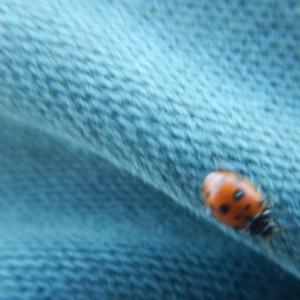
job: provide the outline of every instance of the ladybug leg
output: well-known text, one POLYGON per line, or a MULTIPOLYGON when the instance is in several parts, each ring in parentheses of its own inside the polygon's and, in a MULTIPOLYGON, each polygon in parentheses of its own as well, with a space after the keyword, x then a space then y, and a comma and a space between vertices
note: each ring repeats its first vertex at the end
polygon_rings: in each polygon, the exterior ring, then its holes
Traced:
POLYGON ((206 214, 207 216, 211 216, 212 214, 212 210, 208 205, 206 209, 206 214))
POLYGON ((275 202, 271 199, 265 199, 266 207, 270 208, 271 207, 275 206, 275 202))
POLYGON ((246 236, 250 234, 250 231, 246 229, 245 229, 243 230, 242 231, 245 236, 246 236))
POLYGON ((269 230, 263 234, 263 235, 265 239, 265 247, 266 251, 268 251, 268 247, 270 242, 270 239, 279 231, 288 229, 284 226, 282 226, 278 227, 277 225, 273 223, 269 228, 269 230))
POLYGON ((268 252, 269 248, 270 237, 267 237, 265 240, 265 251, 268 252))

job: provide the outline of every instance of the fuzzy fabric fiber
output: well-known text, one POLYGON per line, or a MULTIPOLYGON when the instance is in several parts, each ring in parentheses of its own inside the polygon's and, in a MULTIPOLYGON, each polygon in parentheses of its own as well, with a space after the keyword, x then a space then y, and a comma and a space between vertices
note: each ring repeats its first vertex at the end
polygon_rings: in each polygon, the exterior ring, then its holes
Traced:
POLYGON ((300 299, 300 101, 300 1, 198 1, 60 0, 46 1, 0 0, 0 299, 300 299), (273 237, 266 249, 264 240, 260 237, 246 236, 229 228, 207 215, 201 193, 201 184, 206 175, 215 169, 212 156, 217 157, 223 168, 241 173, 260 187, 266 197, 274 199, 273 213, 276 223, 285 228, 273 237))

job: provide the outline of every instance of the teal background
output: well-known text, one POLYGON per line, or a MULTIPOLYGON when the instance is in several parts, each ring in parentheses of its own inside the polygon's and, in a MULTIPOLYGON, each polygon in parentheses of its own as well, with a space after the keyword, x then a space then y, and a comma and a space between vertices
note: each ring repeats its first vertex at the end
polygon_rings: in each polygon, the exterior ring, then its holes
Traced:
POLYGON ((213 299, 226 298, 254 299, 262 295, 267 299, 297 299, 299 294, 299 209, 300 179, 299 122, 300 3, 296 1, 185 1, 66 1, 1 1, 0 5, 0 209, 0 258, 0 294, 3 299, 28 298, 95 299, 213 299), (207 214, 201 198, 201 182, 208 173, 214 170, 213 155, 217 156, 224 168, 242 173, 261 188, 265 195, 274 201, 273 213, 275 221, 286 228, 274 236, 267 249, 262 238, 246 236, 219 223, 207 214))

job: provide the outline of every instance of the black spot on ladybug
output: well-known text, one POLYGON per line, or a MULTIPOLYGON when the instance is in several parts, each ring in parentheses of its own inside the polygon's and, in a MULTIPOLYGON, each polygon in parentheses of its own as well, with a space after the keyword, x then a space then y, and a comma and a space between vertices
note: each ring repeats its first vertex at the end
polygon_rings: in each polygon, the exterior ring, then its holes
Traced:
POLYGON ((242 216, 241 215, 237 215, 233 218, 236 220, 240 220, 242 216))
POLYGON ((230 205, 226 204, 222 204, 219 208, 220 213, 224 215, 225 215, 229 212, 230 208, 230 205))
POLYGON ((244 196, 245 195, 243 191, 244 190, 238 189, 233 193, 234 200, 235 199, 237 201, 241 200, 244 196))
POLYGON ((252 205, 248 204, 246 205, 245 205, 244 209, 247 210, 249 210, 251 206, 252 205))

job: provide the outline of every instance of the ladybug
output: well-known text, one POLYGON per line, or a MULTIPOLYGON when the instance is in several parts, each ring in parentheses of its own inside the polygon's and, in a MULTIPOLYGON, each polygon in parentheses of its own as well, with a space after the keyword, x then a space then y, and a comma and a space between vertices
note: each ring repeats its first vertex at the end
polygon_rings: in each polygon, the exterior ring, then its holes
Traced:
POLYGON ((213 215, 220 221, 229 226, 240 230, 244 230, 248 233, 255 235, 261 235, 268 240, 280 228, 273 223, 270 207, 270 203, 264 199, 258 188, 242 176, 236 173, 227 171, 216 171, 207 175, 203 183, 203 195, 205 204, 208 205, 211 210, 213 215))

